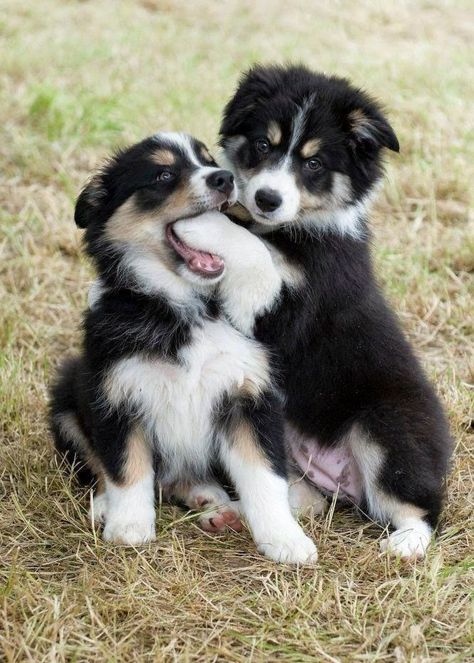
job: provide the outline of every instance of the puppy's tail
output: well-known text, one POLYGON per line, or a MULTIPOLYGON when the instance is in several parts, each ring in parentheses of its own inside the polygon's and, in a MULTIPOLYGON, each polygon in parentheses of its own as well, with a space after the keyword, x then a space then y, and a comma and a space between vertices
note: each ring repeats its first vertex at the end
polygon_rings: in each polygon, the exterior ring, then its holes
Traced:
POLYGON ((88 439, 79 418, 78 387, 79 374, 81 367, 81 361, 79 357, 68 358, 61 366, 56 378, 50 389, 50 426, 56 449, 61 459, 71 466, 77 478, 82 485, 93 486, 99 478, 92 468, 93 464, 91 461, 93 456, 88 439))

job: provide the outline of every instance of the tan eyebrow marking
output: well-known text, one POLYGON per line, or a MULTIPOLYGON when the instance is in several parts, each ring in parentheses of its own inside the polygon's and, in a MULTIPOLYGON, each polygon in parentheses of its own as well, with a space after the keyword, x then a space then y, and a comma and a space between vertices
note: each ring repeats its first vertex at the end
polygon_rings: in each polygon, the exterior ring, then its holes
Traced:
POLYGON ((306 159, 316 154, 319 150, 321 146, 321 140, 318 138, 314 138, 307 141, 302 147, 300 152, 302 157, 306 159))
POLYGON ((212 162, 214 161, 213 157, 205 146, 201 146, 200 149, 200 153, 202 157, 205 161, 212 162))
POLYGON ((278 123, 272 120, 269 124, 267 131, 267 135, 270 142, 273 146, 278 145, 281 141, 282 136, 282 132, 280 127, 278 123))
POLYGON ((152 161, 158 165, 172 165, 176 162, 176 157, 172 151, 168 149, 159 149, 151 155, 152 161))

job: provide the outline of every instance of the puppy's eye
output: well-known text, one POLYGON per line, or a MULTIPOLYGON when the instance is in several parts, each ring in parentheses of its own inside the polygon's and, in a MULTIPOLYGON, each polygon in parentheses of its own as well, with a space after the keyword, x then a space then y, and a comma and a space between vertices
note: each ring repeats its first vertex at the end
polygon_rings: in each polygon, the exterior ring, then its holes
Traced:
POLYGON ((157 180, 163 182, 168 182, 172 181, 175 177, 174 173, 168 170, 162 170, 158 175, 157 180))
POLYGON ((321 169, 322 167, 322 163, 320 159, 314 157, 309 159, 305 162, 305 168, 306 168, 312 171, 317 171, 321 169))
POLYGON ((262 155, 268 154, 270 150, 270 145, 268 140, 264 138, 260 138, 255 141, 255 147, 258 153, 262 155))

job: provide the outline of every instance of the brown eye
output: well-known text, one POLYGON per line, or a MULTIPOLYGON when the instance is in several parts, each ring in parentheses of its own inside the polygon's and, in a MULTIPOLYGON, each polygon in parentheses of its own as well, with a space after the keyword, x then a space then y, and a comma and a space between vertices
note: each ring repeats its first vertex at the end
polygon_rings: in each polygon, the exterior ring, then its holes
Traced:
POLYGON ((319 171, 322 167, 322 162, 317 158, 309 158, 305 163, 305 167, 310 170, 315 171, 319 171))
POLYGON ((268 154, 268 153, 270 149, 270 145, 268 140, 264 138, 260 138, 255 141, 255 147, 258 153, 262 155, 268 154))
POLYGON ((164 170, 158 175, 157 180, 160 181, 164 182, 168 182, 172 181, 175 177, 175 175, 172 171, 164 170))

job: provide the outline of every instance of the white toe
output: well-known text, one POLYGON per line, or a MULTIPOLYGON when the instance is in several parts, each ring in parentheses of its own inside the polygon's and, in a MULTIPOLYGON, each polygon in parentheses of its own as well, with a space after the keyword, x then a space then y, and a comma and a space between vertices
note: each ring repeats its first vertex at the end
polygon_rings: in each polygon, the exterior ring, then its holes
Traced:
POLYGON ((106 541, 132 546, 149 543, 155 540, 155 523, 154 519, 131 522, 108 520, 103 531, 103 539, 106 541))
POLYGON ((267 537, 266 541, 257 542, 257 547, 258 551, 270 559, 281 563, 311 565, 315 564, 317 560, 317 550, 315 545, 311 539, 305 535, 303 531, 297 526, 292 533, 288 532, 273 535, 272 537, 267 537))
POLYGON ((431 530, 426 523, 420 521, 410 526, 399 528, 392 533, 385 539, 380 542, 380 547, 382 551, 406 559, 422 559, 425 555, 431 539, 431 530))
POLYGON ((108 506, 108 502, 107 497, 105 492, 94 496, 89 510, 89 516, 90 522, 97 526, 104 523, 106 519, 107 512, 108 506))

